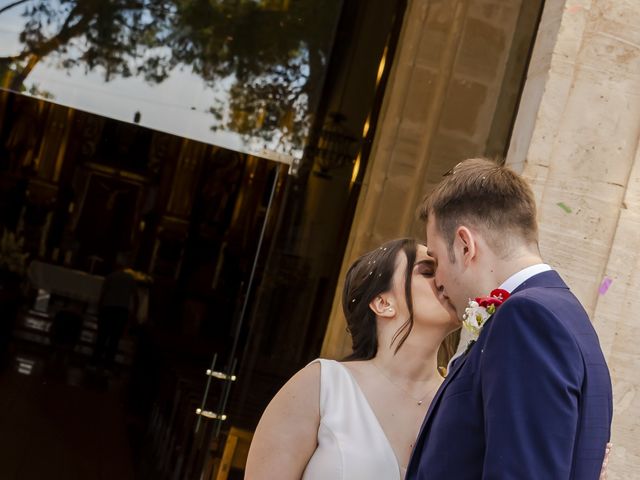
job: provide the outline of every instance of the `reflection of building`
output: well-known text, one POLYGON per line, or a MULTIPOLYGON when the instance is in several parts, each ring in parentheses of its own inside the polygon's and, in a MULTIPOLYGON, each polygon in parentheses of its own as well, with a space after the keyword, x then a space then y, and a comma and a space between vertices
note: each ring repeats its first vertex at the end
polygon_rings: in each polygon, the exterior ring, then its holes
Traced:
MULTIPOLYGON (((423 233, 413 214, 420 197, 453 165, 467 156, 502 156, 533 181, 541 206, 542 246, 545 256, 563 272, 594 317, 613 371, 619 407, 615 432, 612 472, 631 473, 630 459, 637 450, 630 442, 638 411, 634 328, 633 265, 637 264, 637 169, 634 158, 637 142, 637 60, 633 42, 640 9, 602 0, 592 0, 590 9, 558 0, 539 1, 464 0, 414 2, 384 2, 386 11, 367 8, 369 2, 346 2, 317 108, 317 120, 307 139, 307 154, 297 167, 297 176, 284 177, 284 168, 274 162, 22 96, 0 92, 3 224, 21 228, 31 251, 47 261, 98 273, 109 270, 119 252, 130 254, 138 268, 154 276, 150 308, 153 338, 173 382, 190 395, 205 383, 200 376, 214 351, 224 358, 234 338, 240 341, 238 382, 231 391, 230 423, 251 429, 269 397, 292 372, 320 353, 339 358, 349 349, 336 295, 347 264, 362 252, 392 237, 423 233), (266 218, 265 245, 257 264, 256 288, 250 293, 244 326, 235 334, 260 231, 266 218), (267 211, 270 188, 277 179, 273 208, 267 211), (603 278, 613 280, 608 290, 597 291, 603 278)), ((274 125, 268 110, 237 110, 238 124, 274 125)), ((261 2, 270 12, 286 12, 294 0, 261 2)), ((291 112, 280 119, 283 131, 293 125, 291 112)), ((182 404, 185 425, 193 412, 182 404)))

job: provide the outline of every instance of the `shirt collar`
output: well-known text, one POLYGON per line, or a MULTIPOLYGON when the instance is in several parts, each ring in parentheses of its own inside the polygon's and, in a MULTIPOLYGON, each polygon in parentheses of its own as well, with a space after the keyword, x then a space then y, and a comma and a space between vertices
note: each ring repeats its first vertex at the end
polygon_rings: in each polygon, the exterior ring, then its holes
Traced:
POLYGON ((540 263, 525 268, 515 273, 502 283, 499 288, 505 290, 510 293, 514 291, 520 285, 530 278, 540 273, 547 271, 552 270, 550 266, 546 264, 540 263))

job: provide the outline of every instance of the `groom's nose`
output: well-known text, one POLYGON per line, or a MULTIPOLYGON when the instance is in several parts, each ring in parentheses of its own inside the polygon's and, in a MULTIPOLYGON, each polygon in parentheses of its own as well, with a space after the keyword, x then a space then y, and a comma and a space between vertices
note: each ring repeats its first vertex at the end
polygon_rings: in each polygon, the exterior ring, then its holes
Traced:
POLYGON ((435 271, 434 272, 434 281, 435 285, 439 292, 443 289, 443 286, 440 277, 440 273, 438 268, 436 267, 435 271))

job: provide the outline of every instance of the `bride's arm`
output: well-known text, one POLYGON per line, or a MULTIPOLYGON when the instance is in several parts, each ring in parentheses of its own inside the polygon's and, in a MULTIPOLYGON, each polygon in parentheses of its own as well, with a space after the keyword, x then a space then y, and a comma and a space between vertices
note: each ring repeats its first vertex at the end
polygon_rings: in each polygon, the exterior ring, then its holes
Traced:
POLYGON ((609 442, 606 446, 604 459, 599 480, 607 480, 608 478, 608 474, 607 467, 609 459, 611 449, 613 445, 609 442))
POLYGON ((274 397, 264 412, 257 427, 250 447, 245 474, 245 480, 257 480, 278 478, 280 480, 300 480, 305 468, 317 445, 317 435, 320 419, 319 407, 320 383, 320 364, 316 362, 304 368, 291 378, 274 397))

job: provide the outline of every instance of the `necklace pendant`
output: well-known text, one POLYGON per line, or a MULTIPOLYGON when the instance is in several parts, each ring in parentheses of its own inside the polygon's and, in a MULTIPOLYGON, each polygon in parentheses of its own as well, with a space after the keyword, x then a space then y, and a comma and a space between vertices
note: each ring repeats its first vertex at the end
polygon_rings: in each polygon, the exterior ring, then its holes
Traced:
POLYGON ((423 401, 421 400, 420 399, 417 403, 418 406, 422 405, 423 401))

